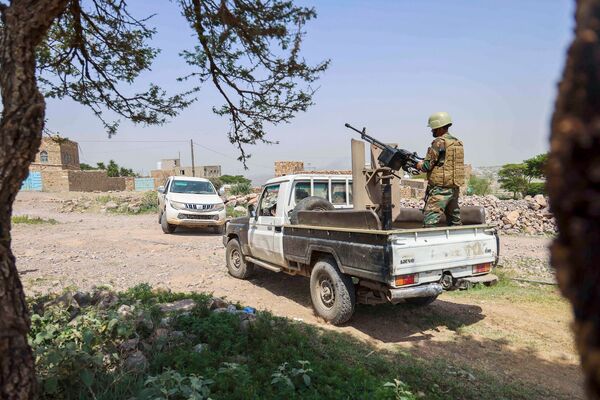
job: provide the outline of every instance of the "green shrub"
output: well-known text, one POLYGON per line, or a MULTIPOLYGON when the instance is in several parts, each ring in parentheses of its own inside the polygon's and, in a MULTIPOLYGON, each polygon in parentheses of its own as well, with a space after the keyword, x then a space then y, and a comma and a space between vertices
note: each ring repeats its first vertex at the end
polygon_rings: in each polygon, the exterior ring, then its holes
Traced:
POLYGON ((404 352, 386 351, 348 335, 273 316, 266 312, 258 312, 255 322, 243 329, 238 313, 217 313, 209 310, 210 295, 194 293, 174 293, 153 289, 144 283, 119 294, 117 302, 104 310, 92 305, 75 310, 67 299, 61 307, 61 300, 47 296, 28 300, 32 316, 29 340, 35 353, 40 399, 204 399, 208 398, 240 400, 247 399, 372 399, 376 400, 415 399, 413 393, 422 392, 418 397, 438 399, 525 399, 545 396, 544 388, 497 380, 483 372, 460 368, 466 374, 477 374, 476 384, 465 384, 464 379, 454 376, 448 379, 448 369, 456 368, 446 360, 423 360, 404 352), (191 297, 198 305, 189 312, 171 316, 168 323, 171 332, 180 332, 177 339, 156 340, 155 336, 165 317, 157 304, 191 297), (133 350, 123 350, 122 343, 131 339, 138 340, 136 348, 147 357, 147 368, 136 371, 125 370, 124 363, 133 350), (131 314, 128 318, 117 311, 124 304, 129 305, 131 314), (197 344, 204 344, 201 351, 196 350, 197 344), (149 321, 140 325, 139 320, 149 321))
POLYGON ((480 195, 482 196, 487 195, 491 193, 491 182, 489 179, 483 178, 473 175, 472 174, 469 180, 468 190, 468 194, 476 195, 480 195))
POLYGON ((157 193, 156 191, 146 191, 143 195, 141 199, 140 208, 140 212, 157 212, 158 208, 158 204, 157 193))
POLYGON ((234 207, 232 206, 227 206, 226 211, 226 215, 229 217, 234 218, 243 217, 247 215, 247 212, 245 211, 236 211, 234 207))
POLYGON ((242 182, 240 183, 234 184, 231 188, 230 193, 235 196, 242 195, 250 194, 252 191, 252 187, 250 183, 248 182, 242 182))
POLYGON ((526 195, 534 196, 540 194, 546 195, 546 190, 545 183, 543 182, 534 182, 530 183, 527 190, 526 195))

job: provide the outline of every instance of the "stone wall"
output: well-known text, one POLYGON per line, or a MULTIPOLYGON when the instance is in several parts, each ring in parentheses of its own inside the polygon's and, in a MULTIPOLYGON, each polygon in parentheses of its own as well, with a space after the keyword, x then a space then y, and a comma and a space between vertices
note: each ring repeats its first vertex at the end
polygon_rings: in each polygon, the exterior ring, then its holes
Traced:
POLYGON ((69 171, 60 169, 58 170, 41 170, 42 182, 42 190, 49 192, 60 192, 69 191, 69 171))
POLYGON ((275 161, 274 167, 275 173, 275 177, 277 177, 294 174, 304 171, 304 163, 300 161, 275 161))
POLYGON ((83 192, 102 191, 122 191, 126 190, 126 177, 108 177, 105 171, 68 171, 69 191, 79 191, 83 192))

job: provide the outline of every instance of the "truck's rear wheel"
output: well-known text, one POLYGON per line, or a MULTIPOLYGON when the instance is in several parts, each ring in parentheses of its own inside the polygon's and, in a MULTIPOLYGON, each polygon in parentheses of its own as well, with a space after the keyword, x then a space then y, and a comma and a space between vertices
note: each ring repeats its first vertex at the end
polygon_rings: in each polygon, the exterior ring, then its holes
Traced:
POLYGON ((355 289, 351 278, 342 274, 337 267, 333 259, 320 259, 314 266, 311 274, 310 281, 311 298, 313 306, 317 314, 329 322, 335 325, 341 324, 347 321, 352 317, 355 306, 355 289))
POLYGON ((243 256, 240 244, 237 239, 232 239, 227 243, 226 252, 226 262, 229 273, 234 277, 241 279, 246 279, 253 273, 254 267, 251 263, 246 262, 243 256))
POLYGON ((323 211, 334 210, 335 208, 328 200, 315 196, 305 198, 298 202, 294 209, 290 212, 290 223, 294 225, 298 224, 298 211, 323 211))
POLYGON ((409 298, 405 299, 406 302, 413 305, 418 306, 426 306, 430 304, 436 300, 438 296, 437 295, 435 296, 423 297, 409 298))

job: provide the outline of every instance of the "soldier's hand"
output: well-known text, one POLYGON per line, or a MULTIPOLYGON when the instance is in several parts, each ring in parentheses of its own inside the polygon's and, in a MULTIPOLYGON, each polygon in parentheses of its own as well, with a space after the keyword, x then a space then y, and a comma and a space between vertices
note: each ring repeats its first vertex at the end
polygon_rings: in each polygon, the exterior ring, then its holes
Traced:
POLYGON ((419 161, 416 165, 416 169, 421 170, 422 172, 423 168, 422 170, 423 165, 423 161, 419 161))

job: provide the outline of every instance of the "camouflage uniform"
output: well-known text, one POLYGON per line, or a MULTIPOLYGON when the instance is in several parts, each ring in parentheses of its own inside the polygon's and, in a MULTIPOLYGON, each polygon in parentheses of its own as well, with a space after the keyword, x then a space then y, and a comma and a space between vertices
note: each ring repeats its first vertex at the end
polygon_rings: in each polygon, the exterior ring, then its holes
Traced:
POLYGON ((462 159, 462 149, 460 159, 457 165, 461 172, 458 173, 459 177, 455 181, 454 173, 450 179, 445 179, 446 183, 440 186, 439 174, 440 170, 444 169, 444 165, 446 156, 446 145, 447 141, 455 143, 459 143, 462 148, 462 143, 452 135, 448 133, 434 139, 423 162, 422 169, 427 172, 428 178, 428 194, 424 210, 425 215, 424 220, 424 226, 429 227, 438 224, 441 218, 442 214, 446 214, 446 220, 448 225, 462 225, 460 215, 460 209, 458 203, 459 191, 461 173, 464 182, 464 163, 462 159))

